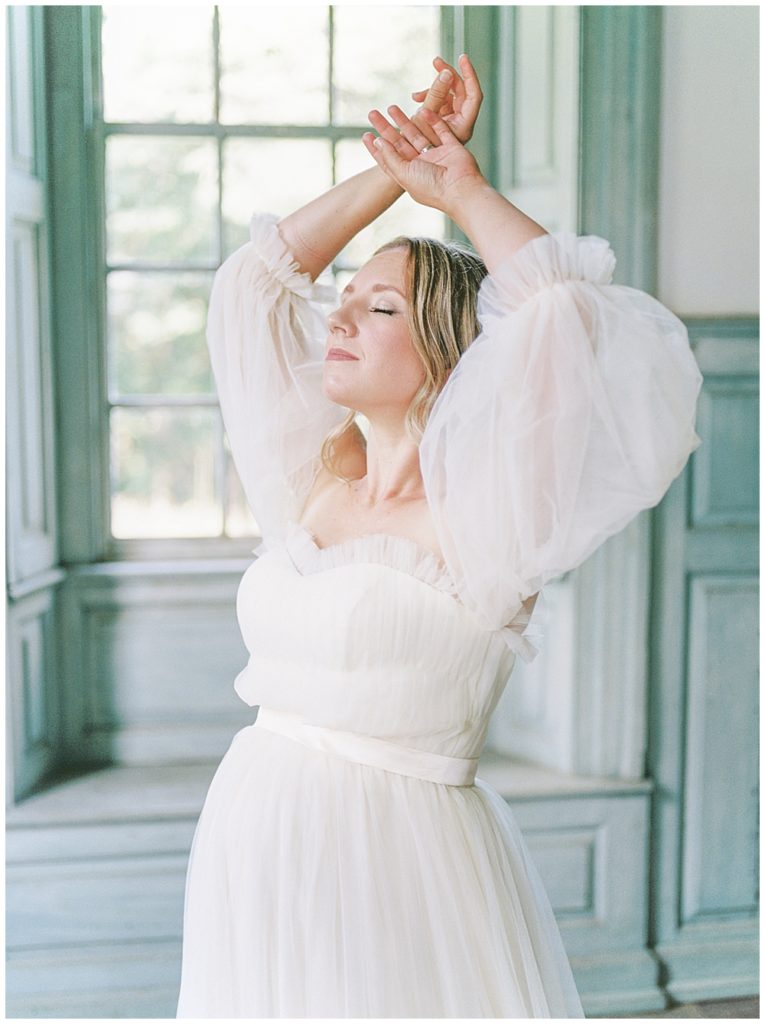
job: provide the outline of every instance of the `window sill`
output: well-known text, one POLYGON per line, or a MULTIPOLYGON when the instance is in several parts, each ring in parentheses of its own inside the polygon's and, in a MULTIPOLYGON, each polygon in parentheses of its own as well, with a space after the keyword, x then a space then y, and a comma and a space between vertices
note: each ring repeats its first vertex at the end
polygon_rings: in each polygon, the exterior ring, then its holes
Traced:
MULTIPOLYGON (((197 818, 217 763, 152 766, 108 766, 55 784, 9 809, 6 816, 7 830, 20 828, 120 823, 132 821, 197 818)), ((651 791, 651 780, 628 781, 569 775, 526 763, 491 751, 486 751, 479 762, 478 777, 507 799, 514 801, 579 797, 642 794, 651 791)))

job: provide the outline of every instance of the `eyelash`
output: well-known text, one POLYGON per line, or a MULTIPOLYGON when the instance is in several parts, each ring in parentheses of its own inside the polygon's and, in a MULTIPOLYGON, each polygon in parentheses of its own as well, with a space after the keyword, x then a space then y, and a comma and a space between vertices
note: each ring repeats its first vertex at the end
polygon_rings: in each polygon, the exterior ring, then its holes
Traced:
POLYGON ((370 311, 373 312, 382 313, 388 315, 394 315, 396 310, 390 310, 377 307, 372 307, 370 311))

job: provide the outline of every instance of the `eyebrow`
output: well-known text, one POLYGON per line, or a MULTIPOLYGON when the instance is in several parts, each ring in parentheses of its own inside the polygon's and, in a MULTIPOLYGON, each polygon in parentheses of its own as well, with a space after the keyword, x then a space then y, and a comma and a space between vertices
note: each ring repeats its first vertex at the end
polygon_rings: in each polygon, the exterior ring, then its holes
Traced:
MULTIPOLYGON (((406 300, 406 295, 399 289, 395 286, 389 284, 379 283, 372 286, 371 290, 373 293, 377 293, 387 291, 392 291, 397 293, 404 299, 406 300)), ((353 285, 347 284, 341 293, 341 297, 352 293, 354 290, 353 285)))

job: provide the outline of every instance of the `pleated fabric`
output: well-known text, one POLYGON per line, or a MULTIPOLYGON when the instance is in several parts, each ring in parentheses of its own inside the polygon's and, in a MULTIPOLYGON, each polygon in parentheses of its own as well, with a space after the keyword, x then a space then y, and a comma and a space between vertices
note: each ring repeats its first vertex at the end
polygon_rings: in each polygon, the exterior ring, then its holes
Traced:
MULTIPOLYGON (((479 335, 462 356, 435 403, 420 443, 420 468, 440 548, 459 597, 489 629, 501 630, 528 614, 528 600, 549 581, 576 567, 644 509, 656 506, 702 441, 694 429, 702 378, 683 322, 646 292, 612 283, 616 259, 606 239, 560 231, 530 240, 483 282, 478 295, 479 335)), ((217 271, 210 301, 207 338, 224 421, 246 496, 267 544, 285 540, 289 522, 298 519, 319 466, 322 440, 348 411, 325 398, 321 372, 328 333, 327 312, 337 301, 335 290, 300 273, 272 214, 255 214, 249 239, 217 271)), ((512 631, 504 634, 509 646, 528 662, 539 650, 533 644, 520 651, 512 631)))
POLYGON ((682 322, 648 294, 612 284, 615 258, 605 239, 560 232, 532 240, 483 282, 477 301, 481 333, 462 356, 434 405, 420 445, 420 466, 443 560, 409 539, 384 535, 361 537, 322 550, 298 520, 319 466, 322 440, 347 412, 324 397, 321 384, 327 309, 335 297, 300 273, 271 215, 253 216, 250 240, 220 266, 211 295, 207 337, 225 424, 235 463, 264 541, 238 590, 237 615, 250 658, 234 684, 240 699, 267 714, 236 734, 213 779, 194 836, 187 874, 179 1017, 582 1017, 581 1005, 554 914, 509 806, 469 768, 482 751, 490 719, 518 657, 530 662, 539 652, 538 596, 545 583, 575 567, 642 510, 658 503, 701 441, 693 428, 702 379, 682 322), (294 722, 286 733, 270 730, 267 722, 294 722))
POLYGON ((237 734, 214 779, 194 841, 186 916, 182 988, 177 1017, 581 1017, 581 1007, 547 899, 508 806, 480 778, 472 788, 441 785, 352 764, 252 726, 237 734))
MULTIPOLYGON (((471 785, 445 784, 351 760, 342 750, 320 749, 260 726, 257 720, 235 736, 212 781, 194 836, 186 883, 182 979, 177 1017, 388 1017, 581 1017, 581 1005, 550 903, 507 803, 477 776, 471 785)), ((501 636, 487 629, 461 604, 434 556, 408 539, 380 536, 320 550, 304 529, 292 526, 288 542, 261 553, 241 581, 236 608, 251 657, 235 686, 247 704, 297 717, 314 727, 387 743, 432 758, 476 759, 482 750, 489 721, 516 659, 501 636)))

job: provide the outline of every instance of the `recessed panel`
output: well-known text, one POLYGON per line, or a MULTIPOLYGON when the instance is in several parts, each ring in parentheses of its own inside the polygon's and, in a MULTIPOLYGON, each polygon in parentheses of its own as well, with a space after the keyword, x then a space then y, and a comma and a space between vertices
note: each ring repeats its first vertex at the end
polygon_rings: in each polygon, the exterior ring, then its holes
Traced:
POLYGON ((702 444, 694 455, 691 517, 693 526, 755 525, 758 520, 759 496, 759 397, 756 379, 749 377, 722 377, 708 376, 699 400, 697 428, 702 444))
POLYGON ((534 834, 527 837, 534 862, 542 878, 553 909, 557 915, 595 915, 595 878, 597 831, 562 830, 548 833, 534 834))
POLYGON ((14 225, 14 254, 13 269, 15 323, 14 340, 17 352, 19 419, 17 426, 19 434, 11 439, 18 447, 20 455, 20 505, 22 530, 26 533, 45 533, 48 527, 46 515, 44 431, 42 399, 41 339, 40 335, 39 228, 33 223, 18 220, 14 225))
POLYGON ((756 909, 758 886, 758 648, 758 586, 756 578, 729 576, 696 578, 691 585, 690 610, 691 638, 688 685, 682 892, 684 922, 700 917, 748 916, 756 909))
POLYGON ((233 689, 234 678, 248 659, 237 628, 233 592, 230 604, 209 603, 202 586, 197 588, 198 599, 194 602, 168 594, 160 600, 147 598, 138 605, 91 607, 84 611, 90 698, 89 727, 113 730, 139 725, 173 725, 182 730, 184 723, 212 723, 230 720, 242 704, 233 689))
POLYGON ((8 21, 7 56, 9 71, 7 79, 10 146, 12 163, 16 169, 30 174, 34 173, 34 84, 30 24, 30 20, 34 13, 33 8, 13 5, 7 8, 8 21))
POLYGON ((518 6, 516 10, 516 28, 517 32, 515 82, 516 103, 515 112, 517 131, 516 144, 519 185, 526 186, 554 179, 555 172, 554 130, 555 112, 555 81, 554 42, 555 8, 540 6, 518 6))

